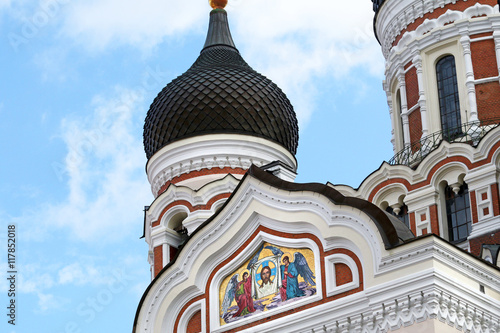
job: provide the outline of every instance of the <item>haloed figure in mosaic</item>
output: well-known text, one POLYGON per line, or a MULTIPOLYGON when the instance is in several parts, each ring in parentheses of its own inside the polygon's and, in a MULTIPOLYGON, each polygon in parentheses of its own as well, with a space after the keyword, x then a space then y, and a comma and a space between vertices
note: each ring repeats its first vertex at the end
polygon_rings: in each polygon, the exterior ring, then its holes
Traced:
POLYGON ((304 256, 297 251, 294 255, 294 262, 290 262, 289 257, 285 255, 282 259, 283 265, 280 267, 282 284, 280 291, 281 301, 285 301, 294 298, 304 296, 305 292, 299 286, 298 276, 301 276, 305 282, 313 286, 316 285, 314 281, 315 277, 308 264, 304 256))
POLYGON ((261 283, 260 288, 264 287, 264 285, 272 283, 271 282, 270 277, 271 279, 271 270, 269 266, 266 266, 262 268, 261 275, 261 283))
POLYGON ((242 281, 238 282, 235 293, 235 299, 237 303, 238 307, 238 311, 232 316, 234 317, 243 316, 250 313, 255 312, 255 309, 253 304, 252 293, 252 279, 246 271, 242 276, 242 281))
POLYGON ((259 287, 261 294, 266 295, 272 294, 277 290, 274 290, 275 285, 273 283, 272 278, 271 280, 272 275, 272 271, 270 267, 268 266, 264 266, 260 272, 261 282, 259 287))

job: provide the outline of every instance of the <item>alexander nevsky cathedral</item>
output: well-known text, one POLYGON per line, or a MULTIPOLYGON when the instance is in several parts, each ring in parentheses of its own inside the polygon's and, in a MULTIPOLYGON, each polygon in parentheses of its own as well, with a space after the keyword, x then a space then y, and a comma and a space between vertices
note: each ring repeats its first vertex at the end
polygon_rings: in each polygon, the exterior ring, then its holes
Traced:
POLYGON ((231 36, 225 0, 212 0, 207 36, 198 58, 185 73, 169 82, 151 104, 144 123, 144 146, 147 159, 146 172, 155 199, 145 208, 144 237, 149 247, 148 257, 152 279, 137 307, 133 333, 276 332, 280 333, 403 332, 417 333, 500 332, 500 0, 372 0, 374 33, 385 59, 384 89, 391 121, 394 157, 367 176, 358 188, 314 183, 296 183, 297 160, 295 156, 299 142, 297 117, 284 91, 245 61, 231 36))

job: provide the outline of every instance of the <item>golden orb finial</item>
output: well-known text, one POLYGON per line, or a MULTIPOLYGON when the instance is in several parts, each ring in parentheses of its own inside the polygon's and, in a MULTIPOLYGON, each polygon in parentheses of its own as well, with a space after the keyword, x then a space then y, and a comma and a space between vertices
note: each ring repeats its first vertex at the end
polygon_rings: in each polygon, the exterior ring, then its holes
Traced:
POLYGON ((209 2, 212 8, 215 9, 224 9, 227 4, 228 0, 209 0, 209 2))

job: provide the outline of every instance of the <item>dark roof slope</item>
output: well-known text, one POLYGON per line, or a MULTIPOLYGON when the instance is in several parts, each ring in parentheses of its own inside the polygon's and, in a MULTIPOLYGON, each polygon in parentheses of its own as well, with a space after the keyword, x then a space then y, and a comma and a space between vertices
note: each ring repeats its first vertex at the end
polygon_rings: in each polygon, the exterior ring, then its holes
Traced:
POLYGON ((386 248, 391 248, 415 237, 409 228, 400 220, 384 211, 377 206, 367 200, 351 197, 346 197, 335 189, 324 184, 316 183, 307 183, 303 184, 288 182, 276 177, 270 173, 263 170, 253 165, 247 173, 267 184, 283 190, 292 191, 309 191, 318 193, 323 195, 329 199, 334 203, 338 205, 346 205, 361 210, 371 218, 376 225, 384 242, 386 248))

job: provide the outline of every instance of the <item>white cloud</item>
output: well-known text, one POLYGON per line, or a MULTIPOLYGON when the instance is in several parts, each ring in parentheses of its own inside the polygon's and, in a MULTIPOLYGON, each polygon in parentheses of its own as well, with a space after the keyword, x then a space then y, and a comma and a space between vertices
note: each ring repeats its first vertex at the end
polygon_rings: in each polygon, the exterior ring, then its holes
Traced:
POLYGON ((65 308, 66 305, 70 303, 70 301, 63 297, 59 297, 52 294, 48 294, 41 292, 37 292, 38 300, 38 308, 34 309, 35 313, 46 313, 46 312, 65 308))
POLYGON ((1 9, 5 7, 9 7, 11 3, 11 0, 0 0, 0 9, 1 9))
MULTIPOLYGON (((111 259, 106 257, 82 255, 71 255, 67 256, 62 255, 59 261, 74 261, 73 263, 67 264, 58 263, 52 264, 33 263, 20 265, 19 273, 18 291, 22 294, 29 294, 38 298, 38 306, 35 312, 44 313, 64 308, 68 303, 74 303, 74 299, 67 298, 67 291, 69 287, 72 291, 72 295, 80 294, 82 299, 87 297, 86 292, 100 290, 118 284, 125 287, 124 290, 132 295, 137 296, 141 295, 147 285, 148 281, 141 270, 137 271, 138 267, 144 267, 145 259, 141 256, 133 256, 127 255, 121 258, 111 259)), ((8 289, 7 280, 0 282, 3 291, 8 289)), ((109 251, 110 256, 113 251, 109 251)))
MULTIPOLYGON (((383 61, 379 46, 374 36, 372 27, 373 13, 371 4, 365 0, 354 0, 346 2, 319 0, 310 5, 300 1, 280 0, 229 0, 227 10, 232 31, 236 44, 250 65, 270 78, 281 87, 290 98, 296 109, 301 125, 306 123, 317 106, 317 98, 322 89, 317 83, 319 78, 333 77, 340 81, 352 74, 352 70, 359 67, 372 75, 383 76, 383 61)), ((181 1, 149 0, 139 2, 131 0, 103 0, 75 1, 68 8, 62 32, 89 50, 101 50, 118 45, 131 45, 147 51, 168 39, 173 41, 183 37, 189 32, 204 34, 210 9, 207 2, 192 0, 181 1)))
POLYGON ((41 71, 42 80, 46 82, 64 82, 70 78, 76 76, 74 69, 67 65, 67 49, 63 48, 55 47, 57 48, 46 49, 38 53, 34 57, 34 63, 41 71))
POLYGON ((19 275, 19 290, 24 293, 35 293, 42 290, 46 290, 51 288, 54 286, 55 282, 53 278, 50 273, 46 272, 42 272, 42 268, 38 268, 36 272, 30 272, 29 267, 24 266, 20 267, 23 269, 19 275))
POLYGON ((80 286, 88 284, 102 284, 106 283, 106 278, 103 273, 100 269, 91 265, 82 265, 79 263, 73 263, 62 268, 58 273, 58 283, 62 285, 67 284, 79 285, 80 286))
POLYGON ((342 2, 327 0, 317 1, 312 5, 305 5, 299 1, 276 0, 271 2, 263 0, 242 1, 238 0, 229 20, 237 27, 232 31, 237 33, 235 40, 245 58, 253 67, 273 80, 286 92, 294 105, 302 124, 306 122, 315 108, 317 95, 322 88, 317 84, 319 78, 334 78, 339 82, 352 79, 352 71, 357 67, 372 75, 383 75, 383 59, 372 29, 373 14, 370 3, 365 0, 354 0, 347 2, 342 2))
POLYGON ((199 27, 206 23, 204 14, 208 14, 208 4, 194 0, 175 1, 167 0, 145 0, 141 1, 129 0, 91 0, 74 2, 70 8, 64 24, 63 32, 77 41, 93 49, 102 49, 109 45, 124 44, 134 45, 143 48, 149 48, 153 47, 162 41, 164 37, 182 33, 195 27, 199 27))
POLYGON ((69 189, 68 198, 64 202, 46 207, 43 218, 47 226, 53 225, 69 229, 74 237, 82 240, 103 242, 117 240, 128 234, 134 224, 141 223, 142 207, 152 200, 144 171, 145 158, 138 128, 142 128, 142 116, 144 107, 141 103, 142 99, 141 91, 117 89, 114 96, 110 98, 98 96, 93 100, 94 112, 88 119, 77 118, 64 120, 62 126, 62 137, 68 150, 64 163, 53 165, 62 180, 67 180, 69 189))

